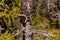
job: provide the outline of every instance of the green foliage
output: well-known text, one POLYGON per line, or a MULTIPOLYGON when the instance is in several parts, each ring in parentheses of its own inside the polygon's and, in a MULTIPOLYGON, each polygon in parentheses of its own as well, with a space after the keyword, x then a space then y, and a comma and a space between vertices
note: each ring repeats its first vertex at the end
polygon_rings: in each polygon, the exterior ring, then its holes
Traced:
POLYGON ((7 30, 4 34, 0 34, 0 40, 14 40, 14 33, 10 34, 7 30))
MULTIPOLYGON (((9 5, 4 2, 8 2, 9 0, 2 0, 0 1, 0 6, 3 6, 1 7, 4 11, 0 12, 0 26, 2 28, 1 24, 4 25, 4 23, 5 23, 5 25, 7 26, 6 32, 3 34, 1 33, 1 29, 0 29, 0 40, 14 40, 14 35, 16 30, 13 31, 12 34, 10 32, 11 30, 10 27, 12 27, 14 22, 14 20, 18 19, 18 14, 20 13, 20 5, 19 5, 19 0, 13 0, 13 1, 11 1, 11 3, 9 3, 9 5), (1 20, 2 17, 2 20, 1 20), (3 23, 3 22, 5 22, 3 23), (3 21, 2 21, 3 20, 3 21), (10 31, 9 31, 10 30, 10 31)), ((1 9, 0 9, 1 10, 1 9)))
POLYGON ((34 27, 32 28, 37 29, 47 29, 45 28, 49 26, 49 24, 47 19, 44 15, 46 14, 40 15, 41 14, 40 9, 40 2, 39 4, 40 0, 39 2, 38 0, 37 5, 35 8, 36 8, 35 13, 33 13, 33 25, 34 27))

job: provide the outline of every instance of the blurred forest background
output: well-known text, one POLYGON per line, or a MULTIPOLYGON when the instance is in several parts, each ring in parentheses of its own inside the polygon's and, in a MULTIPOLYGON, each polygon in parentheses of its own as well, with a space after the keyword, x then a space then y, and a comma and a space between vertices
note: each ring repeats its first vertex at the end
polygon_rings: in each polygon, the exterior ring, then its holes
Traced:
MULTIPOLYGON (((55 38, 52 38, 52 39, 51 38, 49 40, 59 40, 60 39, 60 0, 51 0, 52 1, 52 5, 50 5, 50 7, 48 8, 48 5, 49 3, 47 2, 47 0, 33 0, 33 9, 32 10, 34 11, 32 12, 32 18, 33 20, 32 21, 33 23, 32 24, 33 24, 33 28, 34 30, 45 30, 48 29, 49 32, 55 35, 56 35, 55 38), (53 6, 53 5, 55 5, 53 6), (49 9, 49 10, 48 9, 49 9)), ((14 40, 14 35, 15 34, 17 29, 16 28, 19 26, 20 23, 19 23, 19 18, 18 18, 18 15, 20 13, 20 5, 21 5, 21 0, 0 0, 0 40, 14 40), (3 28, 5 28, 3 29, 3 28)), ((38 37, 39 38, 39 40, 43 40, 43 38, 34 34, 33 36, 34 40, 37 40, 36 37, 38 37), (34 36, 36 36, 35 38, 34 36)))

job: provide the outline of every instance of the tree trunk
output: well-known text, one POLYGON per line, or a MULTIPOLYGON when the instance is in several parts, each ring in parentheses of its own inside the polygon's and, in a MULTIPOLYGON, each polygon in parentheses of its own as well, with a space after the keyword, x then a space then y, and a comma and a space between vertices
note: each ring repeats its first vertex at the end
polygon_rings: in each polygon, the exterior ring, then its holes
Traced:
POLYGON ((31 28, 32 30, 31 26, 32 28, 31 21, 32 19, 31 18, 32 12, 31 14, 32 10, 32 0, 21 0, 21 13, 19 14, 24 14, 26 16, 23 17, 22 15, 23 18, 20 18, 20 20, 23 28, 24 26, 25 30, 21 31, 21 32, 20 35, 21 33, 19 40, 32 40, 31 37, 32 39, 31 33, 32 35, 31 28), (26 18, 24 21, 24 17, 26 18), (23 19, 23 20, 22 21, 22 19, 23 19))
POLYGON ((25 40, 32 40, 32 35, 31 37, 32 33, 32 27, 28 21, 26 24, 26 28, 25 33, 26 31, 26 36, 25 40))

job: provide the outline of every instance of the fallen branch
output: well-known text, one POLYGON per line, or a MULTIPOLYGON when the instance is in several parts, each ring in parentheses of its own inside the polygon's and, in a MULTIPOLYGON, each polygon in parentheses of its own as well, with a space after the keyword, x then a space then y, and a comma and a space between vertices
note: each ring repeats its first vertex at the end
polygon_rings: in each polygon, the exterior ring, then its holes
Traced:
POLYGON ((43 30, 33 30, 33 33, 39 34, 47 37, 54 37, 56 36, 52 34, 47 31, 43 30))

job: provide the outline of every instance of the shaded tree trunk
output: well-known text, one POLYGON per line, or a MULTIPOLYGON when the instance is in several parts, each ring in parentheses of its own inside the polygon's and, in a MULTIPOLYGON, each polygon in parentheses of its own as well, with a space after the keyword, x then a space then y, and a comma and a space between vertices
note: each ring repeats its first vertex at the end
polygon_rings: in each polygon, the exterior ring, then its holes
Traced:
POLYGON ((21 11, 20 15, 23 14, 26 16, 23 17, 23 15, 20 19, 22 26, 23 28, 24 26, 25 30, 21 31, 20 35, 21 33, 19 40, 32 40, 31 37, 32 37, 30 33, 31 33, 31 25, 32 27, 31 23, 32 19, 31 20, 32 10, 32 0, 21 0, 21 11), (27 19, 24 20, 24 17, 27 19))

